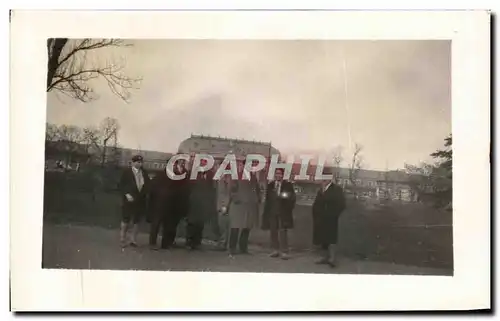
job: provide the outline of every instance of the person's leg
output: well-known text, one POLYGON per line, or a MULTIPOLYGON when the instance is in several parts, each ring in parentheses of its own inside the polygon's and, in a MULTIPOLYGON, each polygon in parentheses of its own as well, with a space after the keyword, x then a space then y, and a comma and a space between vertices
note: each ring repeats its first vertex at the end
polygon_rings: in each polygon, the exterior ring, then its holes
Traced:
POLYGON ((131 210, 130 209, 131 205, 127 204, 122 207, 122 218, 120 226, 120 243, 122 247, 125 247, 127 244, 126 240, 127 236, 128 228, 131 217, 130 214, 131 210))
POLYGON ((172 224, 172 220, 173 219, 168 216, 169 213, 163 213, 163 216, 161 220, 162 230, 161 247, 162 249, 166 249, 170 247, 171 246, 173 242, 172 224))
POLYGON ((134 211, 132 217, 132 223, 133 223, 131 239, 130 245, 134 247, 138 246, 137 245, 137 238, 139 229, 139 225, 142 219, 146 212, 146 204, 145 199, 140 199, 142 200, 139 200, 134 208, 134 211))
POLYGON ((239 244, 240 252, 244 254, 248 254, 248 245, 250 230, 249 228, 244 228, 241 230, 241 234, 239 238, 239 244))
POLYGON ((272 253, 271 251, 270 257, 278 257, 280 253, 279 250, 280 245, 279 242, 278 230, 275 217, 271 217, 270 220, 270 233, 271 243, 272 253))
MULTIPOLYGON (((178 247, 177 243, 176 245, 176 240, 177 234, 181 220, 184 216, 184 210, 180 200, 175 200, 173 203, 172 209, 170 215, 171 220, 170 233, 171 244, 170 246, 174 247, 178 247)), ((186 231, 185 229, 186 235, 186 244, 187 242, 188 235, 187 230, 187 224, 186 227, 186 231)))
POLYGON ((133 247, 137 247, 137 238, 139 227, 139 223, 138 221, 134 221, 134 223, 132 229, 130 245, 133 247))
POLYGON ((190 221, 188 220, 187 222, 185 231, 186 235, 186 246, 190 248, 194 246, 194 240, 196 232, 195 230, 196 226, 190 221))
POLYGON ((203 232, 204 228, 204 224, 200 222, 195 225, 195 233, 193 241, 193 244, 196 249, 200 248, 201 244, 202 246, 203 232))
POLYGON ((316 262, 316 264, 328 264, 329 255, 328 250, 328 244, 322 244, 321 247, 320 253, 320 257, 316 262))
POLYGON ((338 238, 338 217, 336 217, 332 225, 332 229, 334 233, 331 234, 331 237, 328 248, 328 263, 331 267, 335 267, 336 263, 336 254, 338 238))
POLYGON ((336 265, 336 253, 337 245, 335 244, 329 244, 328 249, 328 264, 333 267, 337 266, 336 265))
POLYGON ((240 232, 238 228, 231 228, 229 234, 229 251, 231 255, 237 254, 236 253, 236 248, 238 243, 239 235, 240 232))
POLYGON ((177 220, 176 203, 172 201, 170 202, 167 201, 165 205, 165 210, 163 214, 162 221, 163 219, 163 225, 162 223, 163 229, 161 247, 164 249, 172 247, 175 241, 177 226, 177 220))
POLYGON ((280 249, 282 254, 281 257, 283 259, 289 259, 289 252, 288 237, 288 233, 287 229, 281 229, 279 232, 280 243, 281 249, 280 249))
POLYGON ((221 237, 218 248, 221 250, 227 250, 230 234, 230 226, 229 217, 226 215, 220 215, 219 218, 219 224, 221 228, 221 237))
POLYGON ((126 242, 126 238, 128 227, 128 222, 125 218, 125 220, 122 220, 120 227, 120 243, 122 247, 125 247, 127 245, 126 242))
POLYGON ((210 231, 212 235, 210 239, 214 241, 215 242, 219 242, 221 239, 221 231, 219 223, 219 217, 217 211, 214 211, 209 217, 205 225, 209 226, 210 231))
POLYGON ((150 227, 149 241, 149 245, 154 248, 156 248, 157 244, 157 240, 160 228, 160 227, 163 223, 161 219, 162 213, 158 212, 160 211, 154 211, 150 227))
POLYGON ((186 239, 186 245, 192 249, 196 249, 200 247, 201 246, 202 236, 204 224, 200 222, 192 222, 188 221, 186 229, 187 236, 186 239))

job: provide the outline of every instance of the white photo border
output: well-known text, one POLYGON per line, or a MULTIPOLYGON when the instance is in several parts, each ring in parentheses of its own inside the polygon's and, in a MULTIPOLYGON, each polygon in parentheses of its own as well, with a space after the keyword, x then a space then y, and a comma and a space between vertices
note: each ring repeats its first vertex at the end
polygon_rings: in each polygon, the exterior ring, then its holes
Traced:
POLYGON ((459 310, 490 307, 490 172, 489 167, 490 131, 490 13, 486 11, 392 11, 341 12, 329 11, 198 11, 187 12, 108 11, 13 11, 11 25, 11 205, 10 216, 11 238, 11 306, 14 311, 86 311, 333 311, 380 310, 459 310), (92 38, 249 39, 354 39, 374 40, 447 39, 452 41, 452 115, 454 166, 453 225, 454 253, 454 277, 428 276, 274 274, 68 270, 50 270, 41 268, 45 120, 46 114, 46 40, 50 37, 92 38))

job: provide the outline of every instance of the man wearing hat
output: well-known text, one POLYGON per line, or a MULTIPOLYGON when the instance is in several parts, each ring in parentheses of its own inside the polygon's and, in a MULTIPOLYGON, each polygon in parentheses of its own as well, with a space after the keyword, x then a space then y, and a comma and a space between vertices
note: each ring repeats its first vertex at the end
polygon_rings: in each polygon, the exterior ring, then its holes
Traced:
POLYGON ((327 264, 332 267, 336 267, 336 250, 338 238, 338 233, 339 217, 346 207, 346 202, 344 193, 342 187, 336 184, 336 180, 334 176, 331 180, 324 180, 317 194, 312 207, 313 225, 313 244, 321 246, 321 258, 315 263, 320 264, 327 264))
POLYGON ((120 240, 122 247, 128 246, 126 238, 128 228, 131 222, 133 224, 131 240, 129 244, 134 247, 137 247, 137 234, 140 221, 147 211, 147 197, 148 197, 150 181, 147 173, 143 168, 143 157, 140 155, 136 155, 132 157, 131 168, 126 169, 123 173, 119 185, 122 196, 122 217, 120 235, 120 240))

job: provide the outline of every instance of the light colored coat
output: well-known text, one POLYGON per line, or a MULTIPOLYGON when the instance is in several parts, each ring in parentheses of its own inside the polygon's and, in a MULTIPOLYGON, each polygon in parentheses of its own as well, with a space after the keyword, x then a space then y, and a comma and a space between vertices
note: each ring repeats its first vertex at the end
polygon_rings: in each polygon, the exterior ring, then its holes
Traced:
POLYGON ((217 200, 219 210, 223 206, 228 206, 229 213, 229 224, 230 228, 253 228, 258 226, 259 222, 259 206, 261 198, 260 191, 260 187, 256 179, 249 180, 228 180, 230 181, 221 180, 218 185, 217 200))

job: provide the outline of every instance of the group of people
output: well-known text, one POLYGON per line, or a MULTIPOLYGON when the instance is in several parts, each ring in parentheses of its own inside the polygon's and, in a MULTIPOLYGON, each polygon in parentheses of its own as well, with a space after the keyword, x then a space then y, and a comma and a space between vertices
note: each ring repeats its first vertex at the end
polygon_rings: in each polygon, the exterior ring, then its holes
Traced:
MULTIPOLYGON (((238 162, 238 179, 232 179, 230 175, 223 176, 219 179, 214 179, 214 169, 199 173, 194 180, 190 179, 190 173, 186 166, 185 160, 180 159, 175 162, 173 172, 177 175, 187 174, 181 180, 174 180, 168 175, 166 170, 159 172, 151 181, 143 165, 143 156, 137 155, 132 158, 131 168, 124 170, 120 182, 120 190, 123 198, 120 240, 122 247, 130 246, 137 247, 137 236, 140 222, 146 217, 150 224, 149 245, 152 250, 166 249, 180 247, 176 242, 177 231, 181 221, 186 220, 186 247, 191 250, 201 249, 204 227, 209 226, 216 242, 216 250, 227 251, 231 257, 237 254, 248 254, 248 243, 251 230, 258 227, 270 232, 271 257, 285 259, 289 259, 288 231, 294 228, 293 212, 296 201, 296 194, 292 183, 283 179, 283 168, 276 169, 274 179, 268 183, 263 211, 261 216, 262 192, 255 173, 249 173, 251 177, 244 177, 245 161, 238 162), (130 240, 126 238, 130 227, 132 228, 130 240), (160 246, 158 246, 158 236, 162 229, 160 246)), ((318 192, 312 207, 314 244, 321 246, 322 256, 316 263, 335 266, 339 216, 345 208, 345 200, 342 188, 333 181, 324 181, 318 192)))

